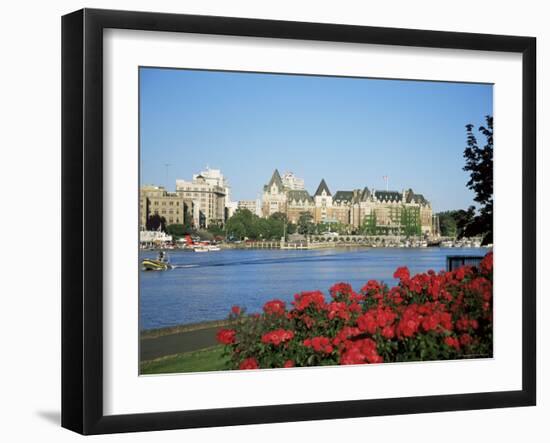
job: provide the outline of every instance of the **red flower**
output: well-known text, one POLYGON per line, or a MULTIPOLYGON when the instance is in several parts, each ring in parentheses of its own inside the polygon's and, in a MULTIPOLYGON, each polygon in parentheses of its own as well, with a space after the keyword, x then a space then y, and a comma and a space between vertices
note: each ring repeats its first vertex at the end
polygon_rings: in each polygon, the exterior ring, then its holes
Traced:
POLYGON ((283 367, 286 368, 290 368, 295 366, 295 365, 294 361, 290 360, 288 360, 284 362, 283 367))
POLYGON ((440 314, 436 312, 428 316, 424 317, 422 321, 422 325, 423 329, 427 332, 432 330, 436 330, 439 325, 440 321, 440 314))
POLYGON ((456 321, 456 326, 458 330, 463 331, 467 331, 471 328, 472 329, 478 329, 479 325, 478 321, 474 319, 469 319, 468 317, 464 316, 462 317, 456 321))
POLYGON ((484 277, 479 277, 472 280, 469 285, 469 289, 473 292, 475 292, 481 295, 484 301, 490 301, 492 297, 492 285, 491 281, 484 277))
POLYGON ((480 263, 480 269, 483 273, 488 274, 492 274, 493 268, 493 252, 489 252, 480 263))
POLYGON ((455 337, 454 337, 449 336, 445 338, 444 341, 446 345, 453 348, 457 350, 457 351, 460 350, 460 345, 458 339, 455 337))
POLYGON ((378 324, 374 313, 371 309, 357 319, 357 324, 360 330, 365 331, 371 334, 375 334, 378 324))
POLYGON ((352 294, 353 290, 351 286, 347 283, 340 282, 333 285, 329 290, 330 293, 332 297, 336 299, 339 295, 346 298, 352 294))
POLYGON ((452 317, 450 313, 448 312, 442 312, 440 316, 440 324, 444 330, 449 330, 449 332, 452 328, 452 317))
POLYGON ((397 278, 401 280, 402 281, 406 281, 410 279, 410 273, 408 268, 406 267, 398 267, 393 276, 395 278, 397 278))
POLYGON ((391 288, 388 294, 389 297, 393 302, 394 303, 398 305, 402 303, 403 301, 403 296, 401 292, 401 288, 398 286, 391 288))
POLYGON ((358 328, 356 327, 352 327, 346 326, 341 329, 333 340, 333 344, 335 345, 339 345, 346 340, 351 337, 361 334, 362 331, 358 328))
POLYGON ((311 329, 314 324, 314 320, 309 316, 308 315, 304 315, 301 319, 305 324, 308 329, 311 329))
POLYGON ((289 330, 279 329, 267 333, 263 335, 261 339, 262 343, 267 344, 272 344, 276 346, 284 342, 291 340, 294 336, 294 332, 289 330))
POLYGON ((216 335, 217 341, 223 344, 227 345, 235 343, 235 337, 236 331, 231 329, 220 329, 217 333, 216 335))
POLYGON ((346 342, 346 347, 340 358, 340 364, 344 365, 368 363, 382 363, 383 359, 377 352, 376 344, 372 339, 366 338, 367 339, 346 342))
POLYGON ((401 319, 398 325, 397 330, 399 336, 411 337, 417 333, 422 319, 422 316, 418 312, 418 306, 413 304, 407 307, 404 311, 401 319))
POLYGON ((366 285, 365 284, 361 290, 364 293, 378 292, 380 291, 382 287, 378 281, 374 280, 369 280, 366 285))
POLYGON ((470 345, 472 342, 472 338, 469 334, 465 333, 466 334, 462 334, 460 338, 460 344, 464 346, 470 345))
POLYGON ((264 305, 263 309, 266 314, 271 315, 283 316, 285 314, 286 310, 286 306, 285 302, 277 299, 269 301, 264 305))
POLYGON ((303 344, 307 347, 312 347, 315 352, 320 352, 328 354, 332 353, 334 349, 331 344, 330 339, 326 337, 319 336, 304 340, 303 344))
POLYGON ((239 368, 240 369, 242 370, 257 369, 259 368, 259 365, 256 359, 252 357, 248 358, 247 358, 240 363, 239 368))
POLYGON ((307 291, 295 295, 295 300, 293 303, 297 311, 302 311, 311 306, 317 309, 317 310, 324 309, 326 305, 323 293, 320 291, 307 291))
POLYGON ((347 309, 347 306, 345 302, 332 302, 327 306, 328 314, 328 318, 331 320, 337 317, 345 320, 349 320, 350 315, 347 309))
POLYGON ((428 291, 431 296, 433 300, 437 300, 440 296, 441 284, 440 280, 436 277, 435 276, 429 287, 428 291))
POLYGON ((395 334, 395 330, 394 326, 392 326, 388 325, 383 328, 381 332, 382 336, 386 338, 387 339, 391 339, 393 338, 395 334))
POLYGON ((271 300, 264 304, 262 315, 243 316, 244 310, 235 305, 231 310, 230 318, 239 318, 234 329, 220 329, 216 335, 218 341, 231 346, 232 359, 240 369, 255 369, 261 367, 292 367, 296 365, 331 364, 336 360, 341 364, 361 364, 400 361, 420 360, 422 347, 420 342, 427 338, 432 342, 425 357, 429 359, 456 358, 462 356, 464 348, 470 353, 479 345, 482 350, 487 343, 486 329, 492 326, 493 271, 492 255, 487 255, 477 269, 468 265, 451 272, 442 271, 437 274, 433 271, 412 275, 406 267, 397 268, 394 275, 400 282, 392 288, 371 279, 357 294, 348 283, 337 283, 330 288, 331 299, 327 302, 321 290, 297 293, 289 309, 282 300, 271 300), (378 353, 377 344, 384 350, 383 357, 378 353), (407 346, 398 341, 406 340, 407 346), (401 353, 406 348, 408 353, 401 353))

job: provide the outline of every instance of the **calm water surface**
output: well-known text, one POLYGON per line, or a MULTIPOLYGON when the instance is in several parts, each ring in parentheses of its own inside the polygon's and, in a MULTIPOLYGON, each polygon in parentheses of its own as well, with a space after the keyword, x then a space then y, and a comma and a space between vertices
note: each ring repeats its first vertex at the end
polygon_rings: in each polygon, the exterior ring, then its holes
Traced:
MULTIPOLYGON (((407 265, 413 274, 431 269, 438 271, 446 267, 446 255, 483 255, 488 251, 484 248, 425 248, 419 249, 405 248, 371 249, 331 249, 298 251, 278 250, 224 250, 216 252, 200 253, 177 251, 169 252, 169 260, 178 268, 163 272, 140 272, 140 326, 142 330, 225 318, 232 305, 245 306, 248 312, 258 312, 267 300, 274 298, 291 301, 295 293, 306 290, 321 290, 328 294, 329 287, 336 282, 349 282, 357 291, 369 279, 382 280, 389 284, 394 283, 393 274, 398 266, 407 265)), ((140 254, 140 258, 155 257, 156 253, 147 251, 140 254)))

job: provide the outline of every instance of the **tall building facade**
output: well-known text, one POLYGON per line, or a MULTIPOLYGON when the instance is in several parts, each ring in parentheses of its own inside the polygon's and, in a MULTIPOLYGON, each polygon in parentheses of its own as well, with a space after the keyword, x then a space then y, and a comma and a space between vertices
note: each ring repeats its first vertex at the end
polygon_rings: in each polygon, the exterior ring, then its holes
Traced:
POLYGON ((167 225, 176 224, 183 224, 187 221, 193 222, 194 205, 193 200, 184 198, 180 194, 172 192, 167 192, 164 187, 149 185, 145 185, 140 190, 140 230, 146 230, 148 218, 153 215, 159 215, 165 219, 167 225))
POLYGON ((305 186, 304 179, 295 176, 293 172, 285 172, 282 178, 283 185, 290 190, 304 190, 305 186))
POLYGON ((223 176, 217 178, 212 176, 206 177, 201 174, 193 175, 192 181, 180 180, 176 180, 176 193, 183 198, 192 200, 194 204, 198 209, 195 225, 201 228, 206 228, 213 223, 224 224, 226 219, 226 187, 223 185, 224 181, 223 176))
POLYGON ((256 200, 239 200, 237 203, 237 209, 246 209, 250 211, 252 213, 256 215, 260 216, 261 214, 260 202, 256 200))
POLYGON ((225 207, 231 207, 230 186, 228 180, 224 176, 220 169, 213 169, 208 166, 202 171, 198 174, 193 174, 193 180, 197 180, 199 177, 203 177, 205 181, 213 186, 223 188, 225 194, 224 203, 225 207))
POLYGON ((263 191, 261 211, 263 217, 267 217, 277 212, 285 213, 289 221, 296 223, 303 213, 309 213, 315 223, 339 223, 374 234, 382 234, 431 235, 433 230, 433 216, 430 202, 421 194, 416 194, 411 188, 403 191, 386 191, 370 190, 366 188, 332 193, 326 181, 322 179, 313 197, 305 189, 297 190, 287 186, 277 170, 275 170, 269 182, 264 186, 263 191))

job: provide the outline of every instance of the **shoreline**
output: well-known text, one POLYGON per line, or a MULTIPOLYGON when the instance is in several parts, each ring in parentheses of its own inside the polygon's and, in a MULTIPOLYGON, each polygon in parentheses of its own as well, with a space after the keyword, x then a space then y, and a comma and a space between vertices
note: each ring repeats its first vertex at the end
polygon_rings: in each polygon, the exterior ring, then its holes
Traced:
POLYGON ((229 324, 229 320, 226 319, 222 320, 214 320, 192 323, 182 324, 171 326, 142 330, 139 334, 140 340, 154 339, 165 336, 209 329, 222 327, 229 324))
MULTIPOLYGON (((416 250, 431 249, 444 249, 448 250, 459 249, 491 249, 493 245, 469 246, 402 246, 394 245, 374 246, 362 243, 334 243, 330 244, 310 243, 307 247, 296 246, 289 244, 284 247, 271 247, 267 241, 266 244, 257 245, 245 244, 232 245, 228 244, 223 244, 217 245, 223 250, 260 250, 264 249, 275 250, 301 250, 305 251, 309 250, 330 249, 370 249, 374 250, 381 249, 412 249, 416 250)), ((141 248, 140 252, 172 251, 191 252, 195 252, 191 249, 181 248, 177 247, 171 248, 158 248, 141 248)), ((211 251, 215 253, 219 251, 211 251)))

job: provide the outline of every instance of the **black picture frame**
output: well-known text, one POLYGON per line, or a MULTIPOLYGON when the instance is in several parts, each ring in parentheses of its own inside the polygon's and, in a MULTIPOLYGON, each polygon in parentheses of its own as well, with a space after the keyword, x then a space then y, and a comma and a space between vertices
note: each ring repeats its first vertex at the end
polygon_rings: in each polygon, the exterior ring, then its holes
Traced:
POLYGON ((417 30, 206 16, 85 9, 63 16, 62 21, 62 426, 82 434, 96 434, 311 420, 525 406, 536 405, 536 38, 525 37, 417 30), (109 28, 308 40, 508 52, 522 54, 523 77, 522 118, 523 197, 522 206, 522 390, 511 391, 297 404, 275 405, 106 416, 103 411, 103 302, 102 298, 103 230, 103 148, 102 144, 103 132, 103 30, 109 28))

